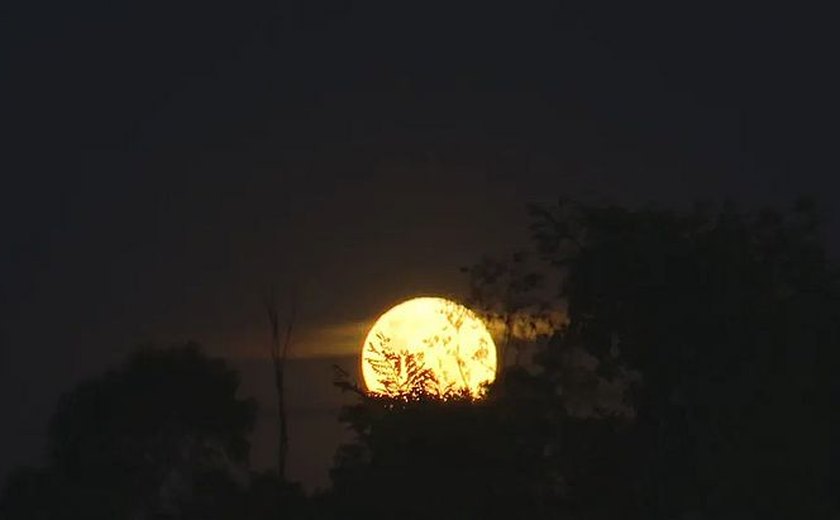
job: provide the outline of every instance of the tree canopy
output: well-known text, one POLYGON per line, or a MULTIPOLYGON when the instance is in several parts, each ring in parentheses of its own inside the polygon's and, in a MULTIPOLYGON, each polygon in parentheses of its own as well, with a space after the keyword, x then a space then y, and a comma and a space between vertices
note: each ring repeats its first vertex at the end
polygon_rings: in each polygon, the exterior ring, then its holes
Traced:
POLYGON ((10 480, 0 505, 3 518, 269 518, 284 514, 320 518, 569 518, 574 520, 728 518, 839 518, 837 442, 840 353, 840 271, 823 246, 818 215, 813 205, 803 201, 787 211, 740 211, 731 206, 686 212, 561 204, 532 209, 532 248, 503 258, 486 258, 466 269, 472 291, 471 306, 500 327, 507 361, 484 397, 439 390, 419 359, 375 357, 382 374, 408 374, 402 379, 393 378, 393 395, 365 394, 342 374, 335 384, 359 397, 342 411, 341 421, 355 436, 335 453, 331 487, 304 503, 299 494, 270 475, 249 475, 247 436, 254 422, 254 402, 237 397, 238 377, 223 361, 204 356, 195 346, 140 351, 117 369, 83 383, 62 398, 50 425, 48 466, 20 472, 10 480))
POLYGON ((530 517, 567 518, 796 517, 824 518, 839 514, 831 483, 836 484, 837 451, 830 426, 837 418, 840 329, 840 279, 822 244, 815 207, 803 201, 789 211, 740 212, 733 207, 686 212, 582 206, 563 202, 551 208, 533 208, 533 249, 504 259, 487 259, 468 269, 476 297, 472 303, 509 326, 530 317, 533 331, 556 303, 565 315, 536 345, 529 361, 516 360, 501 372, 486 401, 468 405, 457 401, 364 399, 343 416, 358 440, 339 451, 333 473, 335 494, 347 506, 384 519, 391 512, 424 517, 425 496, 447 496, 450 506, 468 516, 500 514, 505 507, 530 517))
POLYGON ((255 402, 237 396, 239 376, 221 360, 207 357, 193 343, 180 347, 140 350, 121 366, 102 375, 83 382, 62 397, 50 423, 48 466, 44 469, 23 471, 11 479, 3 501, 4 518, 31 518, 32 509, 42 510, 42 518, 144 518, 164 516, 183 518, 214 518, 238 504, 224 503, 247 475, 248 435, 254 426, 255 402))

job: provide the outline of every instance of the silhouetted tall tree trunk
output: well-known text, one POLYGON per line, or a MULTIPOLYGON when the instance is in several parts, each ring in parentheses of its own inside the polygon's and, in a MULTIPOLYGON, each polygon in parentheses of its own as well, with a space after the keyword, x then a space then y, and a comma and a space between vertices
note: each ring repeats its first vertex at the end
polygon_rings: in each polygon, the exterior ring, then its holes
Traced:
POLYGON ((290 305, 283 338, 281 342, 279 313, 276 289, 272 288, 265 303, 271 330, 271 338, 269 349, 272 360, 277 398, 278 420, 278 441, 277 464, 278 475, 281 481, 285 481, 285 472, 288 449, 288 426, 285 405, 284 376, 285 364, 288 354, 291 341, 293 325, 295 317, 296 305, 294 298, 290 298, 290 305))

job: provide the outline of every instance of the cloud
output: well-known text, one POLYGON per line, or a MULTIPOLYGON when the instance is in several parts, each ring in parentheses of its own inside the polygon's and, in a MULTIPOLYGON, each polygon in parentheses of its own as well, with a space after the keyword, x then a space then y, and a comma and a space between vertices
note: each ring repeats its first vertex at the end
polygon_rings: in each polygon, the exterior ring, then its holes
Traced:
POLYGON ((292 357, 318 357, 351 355, 359 353, 365 336, 375 320, 365 320, 344 322, 322 326, 308 331, 303 334, 293 347, 292 357), (294 354, 299 351, 299 355, 294 354))

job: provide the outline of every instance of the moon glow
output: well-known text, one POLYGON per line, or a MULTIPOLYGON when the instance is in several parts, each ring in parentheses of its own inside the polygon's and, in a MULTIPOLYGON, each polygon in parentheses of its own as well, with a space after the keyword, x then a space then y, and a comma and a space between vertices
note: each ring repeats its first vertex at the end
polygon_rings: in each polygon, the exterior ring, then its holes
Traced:
POLYGON ((495 344, 483 321, 468 308, 451 300, 435 297, 421 297, 405 301, 393 307, 380 316, 368 333, 362 349, 361 361, 363 378, 368 391, 372 393, 396 396, 420 392, 445 397, 454 393, 468 392, 474 397, 480 397, 486 385, 495 379, 497 361, 495 344))

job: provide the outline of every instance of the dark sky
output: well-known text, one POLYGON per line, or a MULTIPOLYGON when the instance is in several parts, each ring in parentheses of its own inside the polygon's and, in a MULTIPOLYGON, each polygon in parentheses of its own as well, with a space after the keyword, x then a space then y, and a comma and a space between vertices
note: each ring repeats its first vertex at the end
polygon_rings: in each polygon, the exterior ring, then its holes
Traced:
MULTIPOLYGON (((673 206, 731 198, 744 204, 787 203, 800 194, 814 195, 825 210, 831 246, 840 245, 840 217, 832 202, 838 191, 836 148, 836 32, 827 13, 761 4, 664 2, 660 5, 600 1, 458 6, 451 3, 367 2, 363 3, 170 1, 114 2, 82 0, 75 2, 20 2, 4 7, 0 72, 3 128, 0 272, 0 405, 3 411, 0 477, 14 464, 37 461, 46 421, 58 395, 76 381, 122 359, 138 343, 197 339, 212 353, 232 358, 243 370, 246 388, 270 407, 267 373, 258 359, 265 339, 261 295, 270 282, 296 286, 301 299, 297 357, 350 357, 370 320, 400 298, 422 293, 459 295, 463 288, 458 266, 524 242, 525 202, 552 200, 561 195, 581 200, 673 206)), ((302 361, 294 377, 295 436, 317 440, 298 444, 293 476, 321 484, 337 429, 328 360, 302 361)), ((254 456, 271 461, 263 445, 254 456)), ((271 438, 264 423, 257 437, 271 438)))

